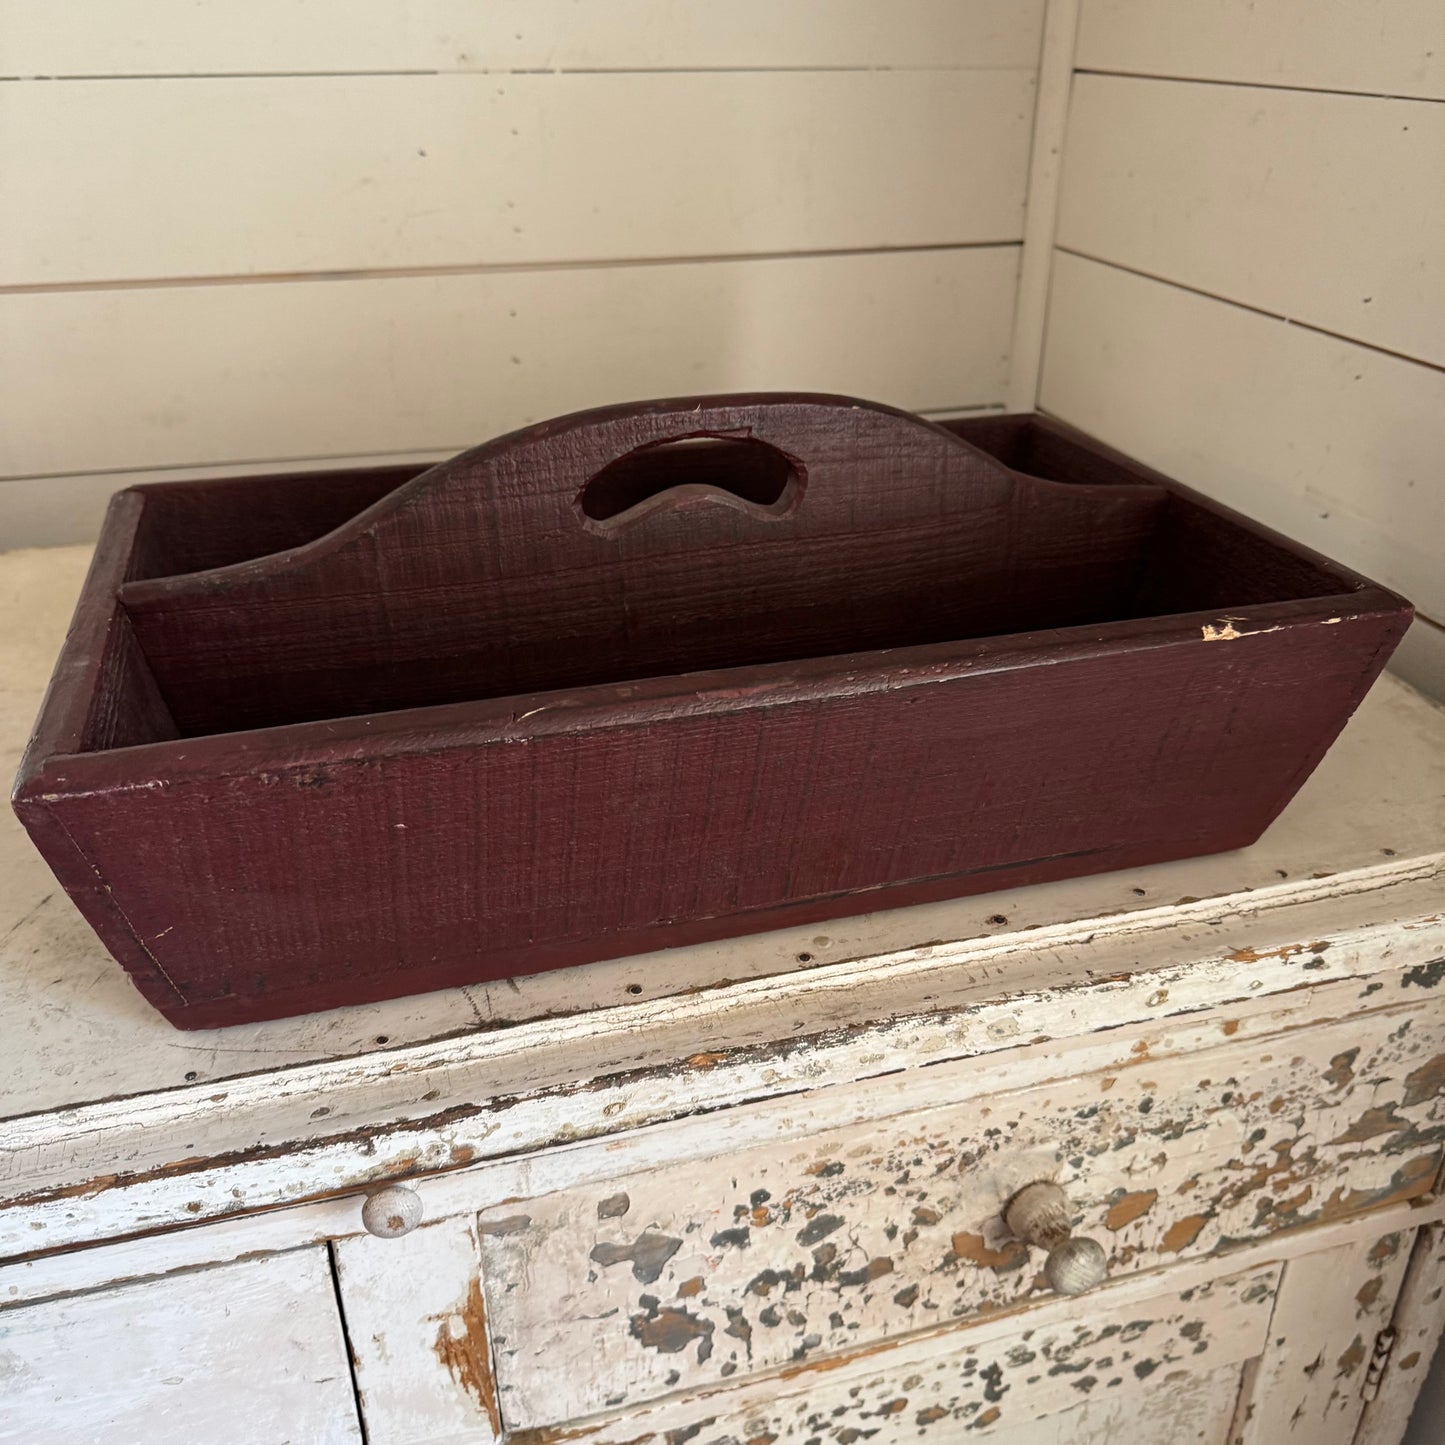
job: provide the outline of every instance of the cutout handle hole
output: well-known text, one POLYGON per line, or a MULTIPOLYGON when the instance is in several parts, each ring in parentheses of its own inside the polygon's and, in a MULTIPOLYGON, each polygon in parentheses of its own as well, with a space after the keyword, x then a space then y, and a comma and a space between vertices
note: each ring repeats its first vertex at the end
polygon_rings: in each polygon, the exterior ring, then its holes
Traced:
POLYGON ((643 446, 617 459, 591 478, 577 499, 583 515, 594 522, 612 522, 653 498, 679 487, 702 485, 726 492, 765 511, 778 513, 790 506, 801 481, 798 467, 779 449, 755 439, 699 435, 643 446))

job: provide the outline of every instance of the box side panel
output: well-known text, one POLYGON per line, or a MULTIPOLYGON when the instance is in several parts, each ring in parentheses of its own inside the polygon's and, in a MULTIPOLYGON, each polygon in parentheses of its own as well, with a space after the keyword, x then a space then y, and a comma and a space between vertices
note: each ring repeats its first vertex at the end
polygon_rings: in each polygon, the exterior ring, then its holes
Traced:
POLYGON ((149 1002, 163 1011, 179 1007, 186 997, 166 978, 164 969, 131 925, 106 876, 109 855, 81 845, 70 836, 56 806, 57 794, 47 767, 53 756, 74 754, 88 747, 110 747, 176 737, 174 725, 156 692, 127 620, 117 612, 116 592, 126 576, 145 502, 137 492, 123 491, 112 498, 92 562, 14 784, 12 806, 31 839, 77 907, 149 1002))
POLYGON ((53 802, 69 835, 99 872, 141 944, 188 1001, 166 1014, 187 1028, 332 1006, 878 908, 1233 848, 1253 842, 1306 778, 1381 668, 1405 621, 1392 612, 1290 624, 1243 635, 1206 627, 1198 639, 949 679, 846 696, 828 692, 721 713, 619 714, 610 726, 427 751, 424 737, 296 766, 280 758, 238 776, 164 775, 152 750, 150 774, 53 802))
POLYGON ((48 756, 82 751, 86 728, 115 652, 109 639, 117 612, 116 593, 128 575, 136 535, 144 508, 144 500, 136 491, 123 491, 112 498, 97 546, 60 654, 53 671, 14 786, 16 799, 26 795, 48 756))
POLYGON ((126 581, 182 574, 227 565, 304 544, 351 519, 386 494, 429 468, 424 463, 383 467, 145 484, 139 489, 147 504, 126 581))
POLYGON ((133 928, 114 895, 104 870, 110 865, 109 853, 96 854, 80 846, 69 834, 50 799, 16 797, 13 808, 39 852, 76 907, 148 1002, 169 1017, 185 1006, 186 996, 167 976, 162 965, 133 928))

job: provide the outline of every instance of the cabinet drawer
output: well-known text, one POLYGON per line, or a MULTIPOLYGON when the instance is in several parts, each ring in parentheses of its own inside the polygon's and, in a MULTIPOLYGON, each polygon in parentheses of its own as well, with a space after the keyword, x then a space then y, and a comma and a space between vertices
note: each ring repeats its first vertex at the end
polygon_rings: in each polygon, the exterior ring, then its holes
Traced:
POLYGON ((268 1445, 287 1440, 322 1445, 362 1441, 345 1345, 326 1254, 314 1247, 58 1300, 0 1310, 0 1441, 23 1445, 75 1445, 103 1441, 203 1442, 208 1445, 268 1445))
POLYGON ((795 1368, 909 1333, 1018 1305, 1046 1287, 1038 1271, 1043 1259, 1010 1237, 999 1219, 1003 1203, 1034 1178, 1055 1178, 1064 1186, 1077 1215, 1076 1230, 1103 1244, 1114 1277, 1427 1192, 1441 1157, 1440 1089, 1445 1085, 1445 1022, 1421 1010, 1396 1009, 1155 1063, 1138 1045, 1111 1070, 985 1099, 817 1133, 817 1101, 800 1101, 796 1139, 596 1183, 485 1212, 477 1220, 503 1418, 511 1428, 538 1428, 775 1368, 795 1368))
POLYGON ((711 1445, 763 1441, 792 1445, 884 1445, 979 1436, 1013 1445, 1125 1438, 1148 1442, 1222 1439, 1237 1399, 1242 1362, 1263 1350, 1282 1269, 1274 1264, 1192 1288, 1126 1302, 1061 1301, 1024 1319, 958 1327, 859 1352, 858 1356, 788 1369, 750 1383, 661 1401, 593 1424, 512 1437, 516 1445, 536 1445, 565 1438, 581 1445, 633 1445, 640 1440, 711 1445))

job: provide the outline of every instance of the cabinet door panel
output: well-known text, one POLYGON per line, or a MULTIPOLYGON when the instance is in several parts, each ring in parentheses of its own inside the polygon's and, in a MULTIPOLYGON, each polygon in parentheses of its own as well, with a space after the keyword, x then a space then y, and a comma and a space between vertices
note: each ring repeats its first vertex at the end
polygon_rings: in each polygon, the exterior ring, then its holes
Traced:
POLYGON ((1265 1350, 1253 1371, 1246 1408, 1242 1410, 1237 1445, 1273 1445, 1286 1440, 1308 1441, 1310 1445, 1351 1445, 1369 1392, 1366 1387, 1380 1333, 1390 1322, 1412 1250, 1415 1230, 1404 1230, 1321 1251, 1290 1261, 1285 1268, 1265 1350))
POLYGON ((150 1445, 344 1445, 361 1440, 346 1348, 325 1250, 311 1248, 0 1311, 0 1441, 10 1445, 77 1445, 144 1441, 150 1445))
POLYGON ((340 1289, 355 1361, 356 1379, 369 1445, 491 1445, 501 1434, 482 1290, 479 1281, 477 1239, 471 1218, 447 1218, 392 1240, 359 1235, 335 1244, 340 1289))

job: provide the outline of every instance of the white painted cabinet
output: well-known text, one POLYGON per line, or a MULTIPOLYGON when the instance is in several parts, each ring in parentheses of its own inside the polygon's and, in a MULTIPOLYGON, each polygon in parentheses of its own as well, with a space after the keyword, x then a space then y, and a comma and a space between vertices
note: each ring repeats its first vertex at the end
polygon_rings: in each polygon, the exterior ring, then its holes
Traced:
POLYGON ((26 1305, 0 1313, 0 1440, 18 1445, 84 1445, 88 1442, 180 1441, 220 1445, 346 1445, 363 1440, 325 1248, 312 1247, 26 1305))
MULTIPOLYGON (((1128 1438, 1140 1445, 1398 1442, 1445 1317, 1445 989, 1445 713, 1386 678, 1275 828, 1237 853, 871 916, 364 1008, 202 1034, 177 1033, 146 1008, 67 903, 13 821, 0 821, 0 1010, 8 1067, 0 1076, 0 1441, 317 1442, 629 1445, 870 1445, 979 1438, 1019 1445, 1128 1438), (1070 1229, 1101 1246, 1108 1278, 1076 1299, 1052 1293, 1042 1263, 1002 1221, 1013 1195, 1040 1179, 1063 1189, 1070 1229), (364 1200, 397 1185, 410 1192, 368 1212, 364 1200)), ((35 636, 0 640, 0 739, 17 753, 84 558, 64 553, 0 558, 0 596, 26 594, 40 619, 35 636)))

